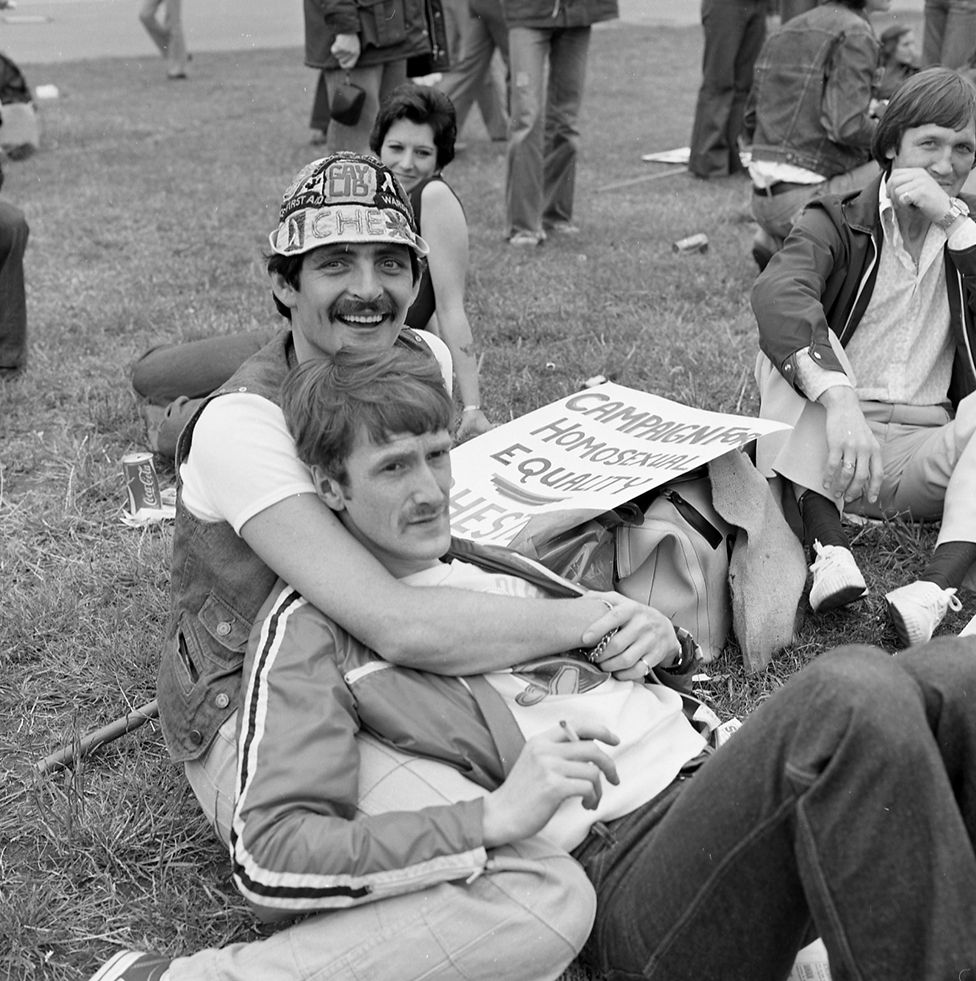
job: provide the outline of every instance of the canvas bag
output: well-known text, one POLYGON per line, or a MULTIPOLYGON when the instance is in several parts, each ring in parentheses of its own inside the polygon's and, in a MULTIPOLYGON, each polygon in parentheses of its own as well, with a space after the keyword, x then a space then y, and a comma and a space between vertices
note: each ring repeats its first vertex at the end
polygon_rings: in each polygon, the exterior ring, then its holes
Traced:
POLYGON ((612 590, 654 607, 695 638, 706 662, 714 659, 723 650, 731 629, 732 614, 728 564, 737 529, 719 515, 713 506, 711 484, 706 468, 700 468, 629 502, 543 541, 515 539, 511 547, 536 560, 558 574, 591 590, 612 590))
POLYGON ((729 586, 729 561, 737 530, 717 513, 712 502, 711 484, 707 474, 696 471, 691 478, 675 481, 656 489, 637 521, 624 521, 615 528, 615 569, 614 588, 624 595, 652 606, 695 637, 706 663, 718 656, 728 640, 732 623, 731 596, 729 586))

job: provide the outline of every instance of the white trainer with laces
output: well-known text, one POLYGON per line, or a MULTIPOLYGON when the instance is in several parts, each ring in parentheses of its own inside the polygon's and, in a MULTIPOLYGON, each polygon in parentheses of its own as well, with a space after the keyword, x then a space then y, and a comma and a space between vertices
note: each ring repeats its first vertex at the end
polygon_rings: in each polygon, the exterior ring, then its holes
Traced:
POLYGON ((962 609, 962 604, 956 596, 956 588, 944 589, 930 581, 918 580, 885 594, 889 615, 902 644, 907 647, 927 642, 944 618, 948 610, 958 611, 962 609))
POLYGON ((814 546, 816 558, 810 569, 813 574, 813 581, 809 597, 809 603, 814 612, 833 609, 852 603, 864 597, 867 592, 866 583, 849 548, 833 545, 822 546, 819 541, 815 541, 814 546))

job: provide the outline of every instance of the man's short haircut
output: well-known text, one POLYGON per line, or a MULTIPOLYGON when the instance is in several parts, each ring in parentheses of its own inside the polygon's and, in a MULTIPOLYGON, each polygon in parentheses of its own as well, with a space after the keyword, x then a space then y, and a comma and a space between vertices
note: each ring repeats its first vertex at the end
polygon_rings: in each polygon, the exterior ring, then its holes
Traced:
POLYGON ((455 108, 449 97, 436 88, 408 82, 396 87, 380 106, 370 134, 369 143, 371 150, 379 157, 388 130, 397 120, 406 119, 418 125, 427 124, 431 126, 436 150, 436 166, 438 171, 447 166, 454 158, 457 133, 457 120, 455 108))
POLYGON ((346 462, 361 431, 373 443, 381 445, 402 432, 417 435, 452 429, 454 406, 445 386, 440 367, 431 353, 398 343, 383 353, 340 350, 332 357, 305 362, 291 371, 282 386, 282 407, 289 430, 295 441, 298 457, 308 466, 319 464, 332 477, 342 483, 347 479, 346 462))
POLYGON ((872 143, 872 155, 886 173, 890 171, 892 161, 888 157, 889 151, 898 152, 905 132, 909 129, 927 125, 935 125, 959 131, 976 119, 976 87, 955 70, 941 67, 934 67, 922 71, 903 82, 891 97, 875 132, 872 143))

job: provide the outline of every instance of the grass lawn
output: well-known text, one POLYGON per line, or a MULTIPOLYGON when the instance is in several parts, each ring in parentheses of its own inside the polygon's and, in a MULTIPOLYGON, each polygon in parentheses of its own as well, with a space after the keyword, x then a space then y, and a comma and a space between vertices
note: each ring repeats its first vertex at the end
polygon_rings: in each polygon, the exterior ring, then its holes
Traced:
MULTIPOLYGON (((40 781, 31 765, 59 745, 151 699, 167 607, 169 527, 130 530, 118 520, 125 498, 119 460, 146 443, 126 377, 127 365, 151 344, 248 329, 276 320, 260 257, 287 179, 312 156, 306 125, 313 76, 293 50, 197 55, 189 83, 167 84, 156 60, 103 60, 24 69, 31 83, 54 82, 63 96, 42 106, 44 149, 31 159, 6 165, 5 196, 25 209, 32 229, 27 258, 31 349, 26 378, 0 386, 0 597, 0 979, 79 981, 118 948, 131 946, 178 953, 255 937, 251 919, 229 882, 226 858, 199 815, 179 770, 168 761, 157 726, 144 727, 74 769, 40 781)), ((609 25, 594 33, 577 198, 582 237, 554 240, 535 252, 509 250, 503 243, 503 151, 472 130, 449 175, 465 204, 473 236, 468 310, 481 348, 484 403, 494 421, 506 420, 575 389, 594 373, 706 408, 749 412, 757 409, 752 374, 757 342, 747 297, 754 270, 749 255, 748 183, 740 178, 704 183, 640 162, 641 153, 686 144, 698 82, 701 30, 609 25), (711 240, 707 254, 676 256, 670 243, 703 230, 711 240)), ((888 586, 914 577, 933 530, 896 523, 863 531, 855 544, 872 595, 855 609, 801 622, 794 645, 760 675, 746 677, 733 641, 703 690, 722 712, 742 716, 801 665, 837 643, 854 640, 894 645, 880 599, 888 586)), ((946 621, 944 631, 958 630, 972 610, 946 621)))

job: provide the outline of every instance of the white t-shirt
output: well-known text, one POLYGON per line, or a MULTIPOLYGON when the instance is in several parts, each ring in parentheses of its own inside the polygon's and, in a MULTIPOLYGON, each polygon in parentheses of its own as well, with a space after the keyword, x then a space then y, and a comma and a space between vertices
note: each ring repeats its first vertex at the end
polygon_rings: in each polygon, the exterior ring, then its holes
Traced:
MULTIPOLYGON (((180 468, 184 506, 198 519, 209 522, 227 521, 238 535, 245 522, 267 508, 296 494, 316 493, 309 470, 297 457, 293 440, 287 428, 281 408, 262 396, 252 393, 229 393, 214 400, 202 412, 194 429, 190 453, 180 468)), ((441 368, 448 391, 452 391, 452 363, 448 348, 442 340, 427 331, 415 331, 428 345, 441 368)))
MULTIPOLYGON (((621 782, 616 786, 603 781, 603 795, 596 811, 585 810, 579 797, 564 802, 541 832, 568 851, 581 843, 594 823, 625 816, 666 788, 687 761, 700 754, 706 742, 683 715, 681 696, 666 687, 617 680, 583 658, 566 655, 553 655, 484 676, 504 698, 524 736, 529 738, 566 720, 576 728, 587 722, 604 725, 620 738, 618 746, 599 745, 615 763, 621 782)), ((405 577, 401 580, 413 586, 442 586, 521 597, 545 596, 541 590, 517 576, 486 571, 457 559, 405 577)))

